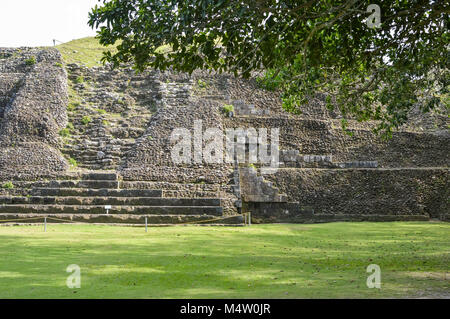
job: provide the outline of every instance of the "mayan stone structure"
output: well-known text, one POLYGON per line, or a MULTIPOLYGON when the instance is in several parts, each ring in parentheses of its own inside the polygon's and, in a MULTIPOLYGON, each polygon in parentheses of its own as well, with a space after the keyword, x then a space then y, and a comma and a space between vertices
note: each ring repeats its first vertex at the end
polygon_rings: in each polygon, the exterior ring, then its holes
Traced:
MULTIPOLYGON (((411 122, 396 132, 390 140, 384 141, 371 132, 374 123, 349 122, 350 136, 342 132, 339 113, 327 110, 320 95, 305 106, 303 114, 295 115, 283 111, 278 93, 264 90, 253 80, 240 80, 230 75, 198 72, 191 75, 149 70, 137 74, 129 65, 114 70, 107 66, 89 68, 75 64, 65 65, 58 50, 33 48, 11 49, 2 48, 0 56, 0 221, 46 215, 66 220, 105 223, 142 224, 146 216, 150 224, 172 224, 189 223, 243 225, 242 213, 251 212, 253 222, 280 222, 375 221, 449 219, 449 116, 437 112, 427 115, 411 112, 411 122), (196 123, 201 123, 201 129, 214 128, 224 132, 228 129, 279 129, 278 157, 275 171, 263 174, 263 165, 233 160, 212 164, 203 162, 175 163, 172 157, 173 146, 172 133, 177 127, 193 131, 196 123), (223 111, 231 104, 233 111, 223 111), (111 206, 106 215, 105 205, 111 206)), ((192 144, 198 143, 204 148, 208 141, 192 134, 192 144)), ((249 138, 237 145, 249 156, 249 138)))

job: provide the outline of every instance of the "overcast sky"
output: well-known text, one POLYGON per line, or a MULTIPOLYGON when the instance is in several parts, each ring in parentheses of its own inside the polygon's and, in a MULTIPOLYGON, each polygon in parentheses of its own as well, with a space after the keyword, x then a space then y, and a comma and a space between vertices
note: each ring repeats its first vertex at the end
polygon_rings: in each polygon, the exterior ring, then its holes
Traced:
POLYGON ((88 36, 94 36, 96 32, 87 26, 88 14, 90 10, 95 4, 102 4, 96 0, 0 0, 0 47, 37 46, 49 46, 53 45, 53 38, 63 42, 88 36))

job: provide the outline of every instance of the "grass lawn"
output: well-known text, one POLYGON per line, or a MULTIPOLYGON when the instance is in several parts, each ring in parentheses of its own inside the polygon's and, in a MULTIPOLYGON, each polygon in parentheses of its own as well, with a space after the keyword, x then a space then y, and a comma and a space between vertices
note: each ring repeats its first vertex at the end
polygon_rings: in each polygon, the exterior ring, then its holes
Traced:
POLYGON ((47 232, 43 233, 43 226, 0 226, 0 298, 335 298, 450 297, 449 274, 450 244, 450 223, 406 222, 387 223, 336 223, 305 225, 284 224, 256 225, 249 227, 154 227, 146 234, 143 228, 89 225, 48 225, 47 232), (66 286, 66 266, 77 263, 81 268, 81 289, 71 289, 66 286), (366 285, 367 276, 366 267, 370 264, 378 264, 381 268, 381 289, 369 289, 366 285))

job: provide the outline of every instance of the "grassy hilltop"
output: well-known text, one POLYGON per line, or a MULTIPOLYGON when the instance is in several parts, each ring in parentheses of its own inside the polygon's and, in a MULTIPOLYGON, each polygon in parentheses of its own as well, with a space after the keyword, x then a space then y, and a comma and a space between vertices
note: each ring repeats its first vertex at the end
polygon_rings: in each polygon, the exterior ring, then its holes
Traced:
POLYGON ((72 63, 82 64, 88 67, 99 66, 103 64, 100 61, 102 57, 105 50, 108 50, 112 52, 116 51, 115 46, 104 47, 100 44, 96 38, 92 37, 87 37, 78 39, 55 46, 61 53, 64 60, 67 64, 72 63))
MULTIPOLYGON (((99 42, 95 37, 84 37, 86 38, 77 39, 61 44, 57 45, 56 47, 61 53, 66 64, 75 63, 84 65, 88 67, 98 66, 102 65, 101 59, 104 51, 110 51, 113 53, 117 52, 116 48, 118 44, 106 47, 102 46, 99 42)), ((162 52, 169 52, 169 45, 163 45, 156 50, 162 52)))

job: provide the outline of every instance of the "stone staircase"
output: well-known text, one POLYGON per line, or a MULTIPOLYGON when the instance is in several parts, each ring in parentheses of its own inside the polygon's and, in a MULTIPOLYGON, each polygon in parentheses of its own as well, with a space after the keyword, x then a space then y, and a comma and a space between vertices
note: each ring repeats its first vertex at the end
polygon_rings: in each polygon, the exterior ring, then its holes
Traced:
POLYGON ((64 143, 60 150, 68 157, 75 159, 78 167, 90 170, 109 170, 116 169, 119 165, 122 159, 134 144, 136 138, 140 137, 145 131, 145 125, 152 114, 147 110, 134 110, 134 113, 127 117, 118 117, 108 113, 102 114, 83 106, 79 106, 74 110, 69 113, 69 121, 74 127, 68 137, 64 138, 64 143), (138 118, 139 126, 133 126, 132 121, 138 118), (88 123, 82 123, 85 118, 91 119, 88 123))
MULTIPOLYGON (((75 176, 71 179, 26 182, 17 181, 13 184, 20 186, 9 193, 4 191, 0 196, 0 221, 20 219, 20 223, 27 223, 26 218, 49 217, 49 223, 54 218, 60 221, 119 224, 144 224, 146 216, 149 225, 196 224, 221 225, 242 225, 243 221, 242 216, 228 217, 224 215, 221 198, 215 197, 186 198, 174 197, 164 197, 171 194, 162 189, 124 188, 122 187, 134 187, 130 182, 123 182, 115 172, 99 171, 91 171, 75 176)), ((43 222, 38 219, 32 220, 28 222, 43 222)), ((148 182, 133 182, 141 185, 148 182)))

